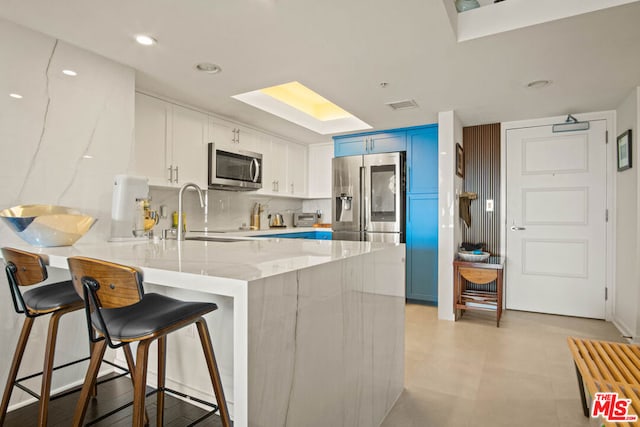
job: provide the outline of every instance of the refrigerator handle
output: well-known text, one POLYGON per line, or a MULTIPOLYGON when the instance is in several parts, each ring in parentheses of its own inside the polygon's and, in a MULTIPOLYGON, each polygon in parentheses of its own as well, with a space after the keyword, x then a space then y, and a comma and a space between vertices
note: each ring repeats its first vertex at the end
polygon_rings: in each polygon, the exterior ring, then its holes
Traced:
POLYGON ((366 221, 367 219, 366 212, 368 201, 366 190, 366 181, 365 183, 366 175, 366 167, 362 166, 360 168, 360 193, 361 197, 360 216, 360 231, 366 231, 366 221))

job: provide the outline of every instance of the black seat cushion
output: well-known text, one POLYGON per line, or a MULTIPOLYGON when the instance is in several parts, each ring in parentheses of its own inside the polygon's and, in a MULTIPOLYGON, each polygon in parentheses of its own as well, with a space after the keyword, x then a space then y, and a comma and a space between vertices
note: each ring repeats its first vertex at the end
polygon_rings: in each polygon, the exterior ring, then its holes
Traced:
POLYGON ((59 308, 76 304, 81 304, 82 300, 77 294, 71 281, 65 281, 37 287, 23 293, 23 299, 27 307, 32 310, 41 312, 46 311, 52 311, 59 308))
MULTIPOLYGON (((165 328, 169 328, 182 322, 188 322, 189 319, 196 320, 205 314, 217 309, 217 305, 213 303, 197 302, 186 302, 157 294, 152 293, 144 295, 143 299, 137 303, 125 307, 100 310, 111 338, 120 341, 130 341, 150 335, 165 328)), ((92 318, 93 323, 97 330, 104 333, 99 324, 96 313, 93 313, 92 318)))

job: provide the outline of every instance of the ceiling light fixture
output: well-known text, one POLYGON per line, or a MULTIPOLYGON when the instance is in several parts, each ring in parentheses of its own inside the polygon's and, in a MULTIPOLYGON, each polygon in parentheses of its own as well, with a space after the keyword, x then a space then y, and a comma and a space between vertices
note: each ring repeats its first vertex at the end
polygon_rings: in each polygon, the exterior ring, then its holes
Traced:
POLYGON ((537 81, 532 81, 527 84, 527 88, 538 89, 548 86, 552 82, 549 80, 535 80, 537 81))
POLYGON ((211 63, 200 63, 195 66, 195 67, 198 71, 205 72, 211 74, 216 74, 221 72, 222 71, 221 67, 215 64, 211 63))
POLYGON ((135 38, 136 42, 140 44, 145 46, 149 46, 153 45, 157 43, 156 39, 150 36, 146 35, 136 35, 135 38))
POLYGON ((334 133, 370 129, 371 126, 297 81, 287 83, 232 96, 233 98, 316 132, 323 135, 334 133))
POLYGON ((62 73, 68 76, 72 76, 73 77, 77 76, 77 72, 76 72, 72 70, 66 69, 62 71, 62 73))
POLYGON ((583 122, 579 122, 573 115, 569 114, 568 115, 564 123, 556 124, 552 125, 552 130, 554 133, 561 132, 565 132, 587 130, 590 128, 590 123, 587 121, 583 122))
POLYGON ((21 99, 24 97, 21 95, 16 93, 13 93, 9 94, 9 96, 15 99, 21 99))

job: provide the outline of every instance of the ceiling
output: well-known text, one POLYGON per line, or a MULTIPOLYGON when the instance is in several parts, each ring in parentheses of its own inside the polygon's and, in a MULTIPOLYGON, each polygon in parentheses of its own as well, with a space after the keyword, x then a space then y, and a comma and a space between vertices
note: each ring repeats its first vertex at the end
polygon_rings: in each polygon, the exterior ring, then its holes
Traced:
POLYGON ((379 130, 437 122, 437 112, 455 110, 465 126, 471 125, 593 111, 615 109, 634 86, 640 85, 640 2, 460 43, 456 39, 442 1, 426 0, 193 0, 113 0, 109 1, 85 0, 0 0, 0 16, 135 68, 137 89, 167 97, 304 143, 327 142, 331 138, 314 133, 231 98, 237 94, 297 80, 379 130), (394 111, 384 103, 414 98, 420 108, 394 111), (134 43, 133 34, 147 33, 159 40, 157 45, 148 49, 134 43), (198 62, 212 62, 221 66, 223 71, 215 76, 195 71, 198 62), (554 83, 541 89, 526 89, 528 81, 548 79, 554 83))

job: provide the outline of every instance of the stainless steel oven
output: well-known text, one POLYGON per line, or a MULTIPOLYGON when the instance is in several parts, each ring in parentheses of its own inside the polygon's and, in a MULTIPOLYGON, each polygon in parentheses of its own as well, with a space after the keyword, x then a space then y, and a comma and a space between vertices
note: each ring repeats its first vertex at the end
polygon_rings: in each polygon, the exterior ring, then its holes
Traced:
POLYGON ((209 189, 217 189, 243 191, 257 190, 262 188, 262 180, 263 162, 262 154, 228 147, 224 147, 218 146, 214 143, 209 143, 208 182, 209 189))

